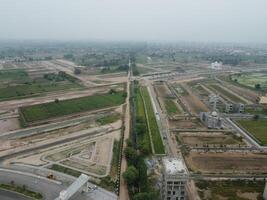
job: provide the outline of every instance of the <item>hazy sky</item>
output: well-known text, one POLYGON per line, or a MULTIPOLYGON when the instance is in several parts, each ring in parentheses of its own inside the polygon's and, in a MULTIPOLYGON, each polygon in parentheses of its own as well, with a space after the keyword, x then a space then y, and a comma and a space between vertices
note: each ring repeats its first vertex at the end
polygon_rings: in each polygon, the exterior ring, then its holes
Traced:
POLYGON ((176 41, 202 41, 207 42, 211 41, 222 42, 248 42, 267 43, 267 0, 0 0, 0 39, 32 39, 89 40, 99 39, 102 40, 143 40, 147 41, 151 40, 176 41))

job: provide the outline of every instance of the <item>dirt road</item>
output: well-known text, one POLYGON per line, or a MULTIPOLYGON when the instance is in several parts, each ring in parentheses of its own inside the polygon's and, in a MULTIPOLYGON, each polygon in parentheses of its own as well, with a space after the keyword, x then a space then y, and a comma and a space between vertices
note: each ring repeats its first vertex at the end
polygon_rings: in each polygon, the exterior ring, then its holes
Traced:
MULTIPOLYGON (((127 139, 129 138, 130 134, 130 100, 129 102, 130 90, 131 73, 131 69, 130 64, 129 62, 129 69, 130 69, 128 73, 127 90, 126 107, 124 123, 125 127, 124 133, 123 150, 126 148, 127 144, 127 139)), ((127 162, 124 154, 123 154, 121 162, 120 181, 120 187, 119 200, 129 200, 129 196, 128 191, 127 184, 125 181, 123 177, 123 174, 126 170, 127 166, 127 162)))

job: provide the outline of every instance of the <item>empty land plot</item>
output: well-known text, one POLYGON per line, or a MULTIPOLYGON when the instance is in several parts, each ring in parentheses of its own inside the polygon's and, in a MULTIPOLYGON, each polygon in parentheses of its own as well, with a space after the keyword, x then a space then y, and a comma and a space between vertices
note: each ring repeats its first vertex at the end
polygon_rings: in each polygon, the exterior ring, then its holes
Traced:
POLYGON ((175 100, 169 99, 165 99, 164 102, 166 110, 169 115, 176 114, 181 114, 181 110, 179 109, 174 101, 175 100))
POLYGON ((247 103, 245 102, 236 95, 233 94, 222 87, 218 85, 214 84, 210 84, 209 87, 211 87, 211 88, 227 98, 234 102, 247 103))
POLYGON ((147 119, 149 122, 149 128, 151 133, 152 139, 153 144, 154 148, 156 154, 163 154, 165 153, 164 146, 162 140, 157 123, 151 100, 150 97, 150 96, 146 87, 142 87, 141 90, 141 91, 145 105, 147 115, 147 119))
POLYGON ((107 114, 104 116, 97 118, 96 121, 97 122, 101 125, 104 125, 112 123, 119 120, 121 116, 119 113, 110 113, 112 114, 107 114))
POLYGON ((260 173, 264 174, 267 173, 267 158, 266 154, 243 152, 245 153, 235 152, 214 153, 212 152, 204 153, 194 152, 190 152, 188 156, 186 156, 186 161, 188 166, 191 170, 195 172, 210 173, 230 173, 247 174, 260 173))
POLYGON ((251 181, 247 180, 221 181, 211 181, 199 180, 195 182, 198 189, 198 193, 202 200, 223 200, 227 199, 236 200, 255 200, 262 199, 262 195, 264 190, 265 185, 265 181, 251 181))
POLYGON ((111 94, 102 94, 91 96, 84 97, 73 99, 65 100, 57 102, 52 102, 43 104, 39 104, 26 107, 20 107, 20 117, 22 121, 26 123, 30 123, 51 118, 64 116, 66 115, 73 114, 81 112, 89 111, 115 106, 121 105, 125 100, 125 92, 118 92, 111 94))
POLYGON ((13 72, 1 72, 0 78, 0 84, 1 82, 0 91, 0 100, 7 100, 16 99, 35 96, 43 93, 70 89, 73 88, 81 88, 76 79, 64 73, 54 74, 55 73, 46 74, 41 78, 36 78, 34 79, 30 78, 26 72, 22 70, 13 70, 13 72), (7 82, 2 82, 5 81, 7 82))
POLYGON ((182 96, 181 98, 183 103, 185 102, 186 105, 185 106, 189 107, 189 110, 193 113, 197 115, 201 112, 207 112, 208 110, 208 109, 200 99, 194 95, 190 94, 191 95, 182 96))
POLYGON ((249 87, 253 89, 255 89, 255 85, 260 84, 262 90, 267 91, 267 73, 258 73, 254 72, 256 73, 248 73, 232 75, 231 74, 230 79, 239 84, 244 86, 249 87))
POLYGON ((165 98, 170 97, 172 97, 173 96, 169 89, 168 88, 164 83, 160 83, 162 84, 155 84, 154 87, 156 90, 158 96, 161 97, 165 98))
POLYGON ((22 69, 16 69, 14 70, 1 70, 0 73, 0 82, 1 84, 10 83, 18 83, 22 82, 21 83, 29 81, 30 79, 26 71, 22 69))
POLYGON ((267 120, 238 120, 237 123, 246 130, 252 135, 263 145, 267 145, 267 120))
POLYGON ((245 144, 242 139, 241 137, 238 137, 230 133, 214 132, 180 132, 178 135, 180 141, 185 144, 190 146, 191 147, 201 147, 204 145, 214 145, 209 147, 217 146, 215 147, 227 145, 233 146, 237 146, 241 145, 244 146, 245 144))
POLYGON ((189 120, 183 119, 180 119, 176 120, 170 120, 169 122, 170 128, 185 129, 201 129, 205 128, 201 122, 197 119, 187 119, 189 120))

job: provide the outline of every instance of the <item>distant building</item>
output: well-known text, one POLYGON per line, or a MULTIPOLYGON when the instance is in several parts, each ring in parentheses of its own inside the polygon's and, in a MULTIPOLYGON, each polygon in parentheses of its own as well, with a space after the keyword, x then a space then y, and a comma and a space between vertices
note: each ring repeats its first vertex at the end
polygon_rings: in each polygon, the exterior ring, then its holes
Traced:
POLYGON ((201 112, 200 115, 200 119, 203 124, 205 124, 206 127, 214 129, 218 129, 222 128, 222 121, 217 112, 215 111, 211 112, 201 112))
POLYGON ((245 107, 244 104, 240 103, 236 103, 238 104, 234 104, 233 107, 233 112, 236 113, 243 113, 245 111, 245 107))
POLYGON ((164 169, 163 176, 162 193, 161 191, 162 196, 161 200, 186 200, 186 195, 187 197, 186 190, 186 186, 188 179, 188 172, 186 167, 182 159, 174 158, 163 158, 163 167, 164 169))
POLYGON ((225 103, 225 112, 228 113, 233 112, 233 104, 231 103, 225 103))
POLYGON ((225 112, 228 113, 243 113, 245 110, 245 105, 241 103, 234 104, 230 103, 225 103, 225 112))
POLYGON ((214 69, 218 69, 216 70, 221 69, 222 69, 223 63, 221 62, 214 61, 216 62, 211 63, 211 68, 214 69))

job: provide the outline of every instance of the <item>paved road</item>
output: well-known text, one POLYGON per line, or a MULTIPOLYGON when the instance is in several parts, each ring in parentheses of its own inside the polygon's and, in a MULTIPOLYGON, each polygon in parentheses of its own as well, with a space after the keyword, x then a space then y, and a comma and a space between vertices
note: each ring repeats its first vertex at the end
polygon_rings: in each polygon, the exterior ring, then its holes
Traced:
MULTIPOLYGON (((48 199, 52 199, 56 198, 61 190, 64 189, 64 186, 52 182, 48 180, 37 178, 39 177, 30 176, 22 174, 20 174, 8 171, 0 171, 0 183, 4 183, 9 184, 12 180, 16 183, 15 184, 20 186, 25 185, 30 189, 37 192, 44 194, 45 198, 48 199)), ((11 198, 10 194, 9 197, 11 198)), ((1 200, 3 199, 1 198, 0 198, 1 200)))
POLYGON ((0 199, 3 200, 33 200, 30 198, 28 198, 24 196, 17 193, 9 192, 11 191, 1 190, 0 188, 0 199))

